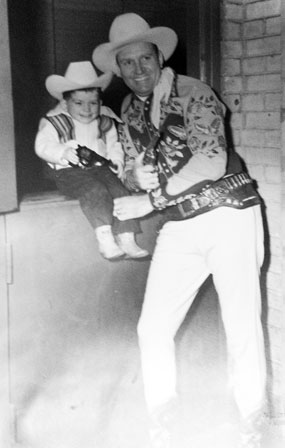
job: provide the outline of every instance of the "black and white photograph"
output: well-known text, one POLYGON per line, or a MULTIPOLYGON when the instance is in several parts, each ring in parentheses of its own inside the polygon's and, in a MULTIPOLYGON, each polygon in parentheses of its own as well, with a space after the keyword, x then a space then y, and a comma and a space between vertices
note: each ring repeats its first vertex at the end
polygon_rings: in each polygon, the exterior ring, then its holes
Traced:
POLYGON ((285 436, 285 0, 0 0, 0 433, 0 448, 284 448, 285 436))

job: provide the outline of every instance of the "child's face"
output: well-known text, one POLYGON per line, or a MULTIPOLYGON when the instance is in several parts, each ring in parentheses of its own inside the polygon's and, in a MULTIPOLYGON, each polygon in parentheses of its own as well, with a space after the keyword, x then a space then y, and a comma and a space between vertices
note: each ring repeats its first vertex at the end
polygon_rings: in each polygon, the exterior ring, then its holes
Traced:
POLYGON ((65 100, 68 113, 76 120, 84 124, 89 124, 98 117, 100 110, 100 93, 96 90, 90 91, 78 90, 73 92, 72 92, 69 98, 65 100))

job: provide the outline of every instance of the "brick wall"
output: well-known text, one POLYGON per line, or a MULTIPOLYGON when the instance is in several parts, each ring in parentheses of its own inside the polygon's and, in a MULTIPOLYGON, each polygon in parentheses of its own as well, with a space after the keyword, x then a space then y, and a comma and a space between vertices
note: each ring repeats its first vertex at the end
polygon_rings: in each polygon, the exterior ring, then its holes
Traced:
POLYGON ((282 135, 281 113, 282 107, 282 57, 285 52, 281 17, 283 13, 282 0, 222 0, 222 96, 231 111, 231 120, 232 134, 235 147, 244 160, 251 175, 256 180, 265 205, 266 259, 262 274, 262 282, 264 286, 264 316, 269 374, 269 410, 275 418, 284 418, 284 386, 282 379, 284 368, 284 355, 282 351, 282 340, 284 333, 284 290, 282 283, 282 276, 284 237, 281 232, 282 194, 283 162, 281 141, 282 135))

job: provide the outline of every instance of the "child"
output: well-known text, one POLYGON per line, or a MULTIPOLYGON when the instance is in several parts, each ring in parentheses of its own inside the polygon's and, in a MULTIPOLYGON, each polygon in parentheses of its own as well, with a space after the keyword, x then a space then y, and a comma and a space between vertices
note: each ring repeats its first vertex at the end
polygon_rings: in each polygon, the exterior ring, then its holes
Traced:
POLYGON ((46 87, 49 93, 60 102, 41 120, 35 142, 35 151, 37 155, 48 163, 48 169, 60 192, 72 198, 78 198, 83 212, 94 229, 98 242, 100 253, 107 259, 116 259, 126 255, 130 258, 142 258, 148 256, 148 252, 136 244, 134 234, 141 230, 136 220, 120 221, 113 216, 113 199, 130 194, 119 179, 122 175, 124 164, 124 155, 118 139, 114 120, 119 120, 109 108, 101 106, 100 93, 111 81, 111 74, 104 74, 99 77, 90 61, 70 63, 64 76, 52 75, 46 79, 46 87), (107 165, 85 168, 80 162, 77 151, 79 145, 88 148, 106 159, 111 160, 115 169, 114 173, 107 165))

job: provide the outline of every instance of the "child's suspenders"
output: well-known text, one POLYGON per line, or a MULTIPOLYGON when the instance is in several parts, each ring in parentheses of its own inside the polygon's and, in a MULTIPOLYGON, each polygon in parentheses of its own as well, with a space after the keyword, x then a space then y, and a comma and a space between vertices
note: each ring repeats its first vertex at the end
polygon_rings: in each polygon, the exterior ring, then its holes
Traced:
MULTIPOLYGON (((55 128, 58 133, 59 138, 62 143, 75 139, 74 125, 72 119, 68 116, 64 114, 60 114, 52 116, 44 116, 55 128)), ((99 121, 99 138, 102 138, 105 143, 106 141, 106 133, 112 128, 113 121, 109 116, 101 115, 99 121)))
POLYGON ((73 122, 71 118, 64 114, 57 114, 59 115, 51 116, 45 116, 45 120, 46 118, 54 127, 58 133, 59 138, 61 143, 71 140, 75 139, 74 127, 73 122))

